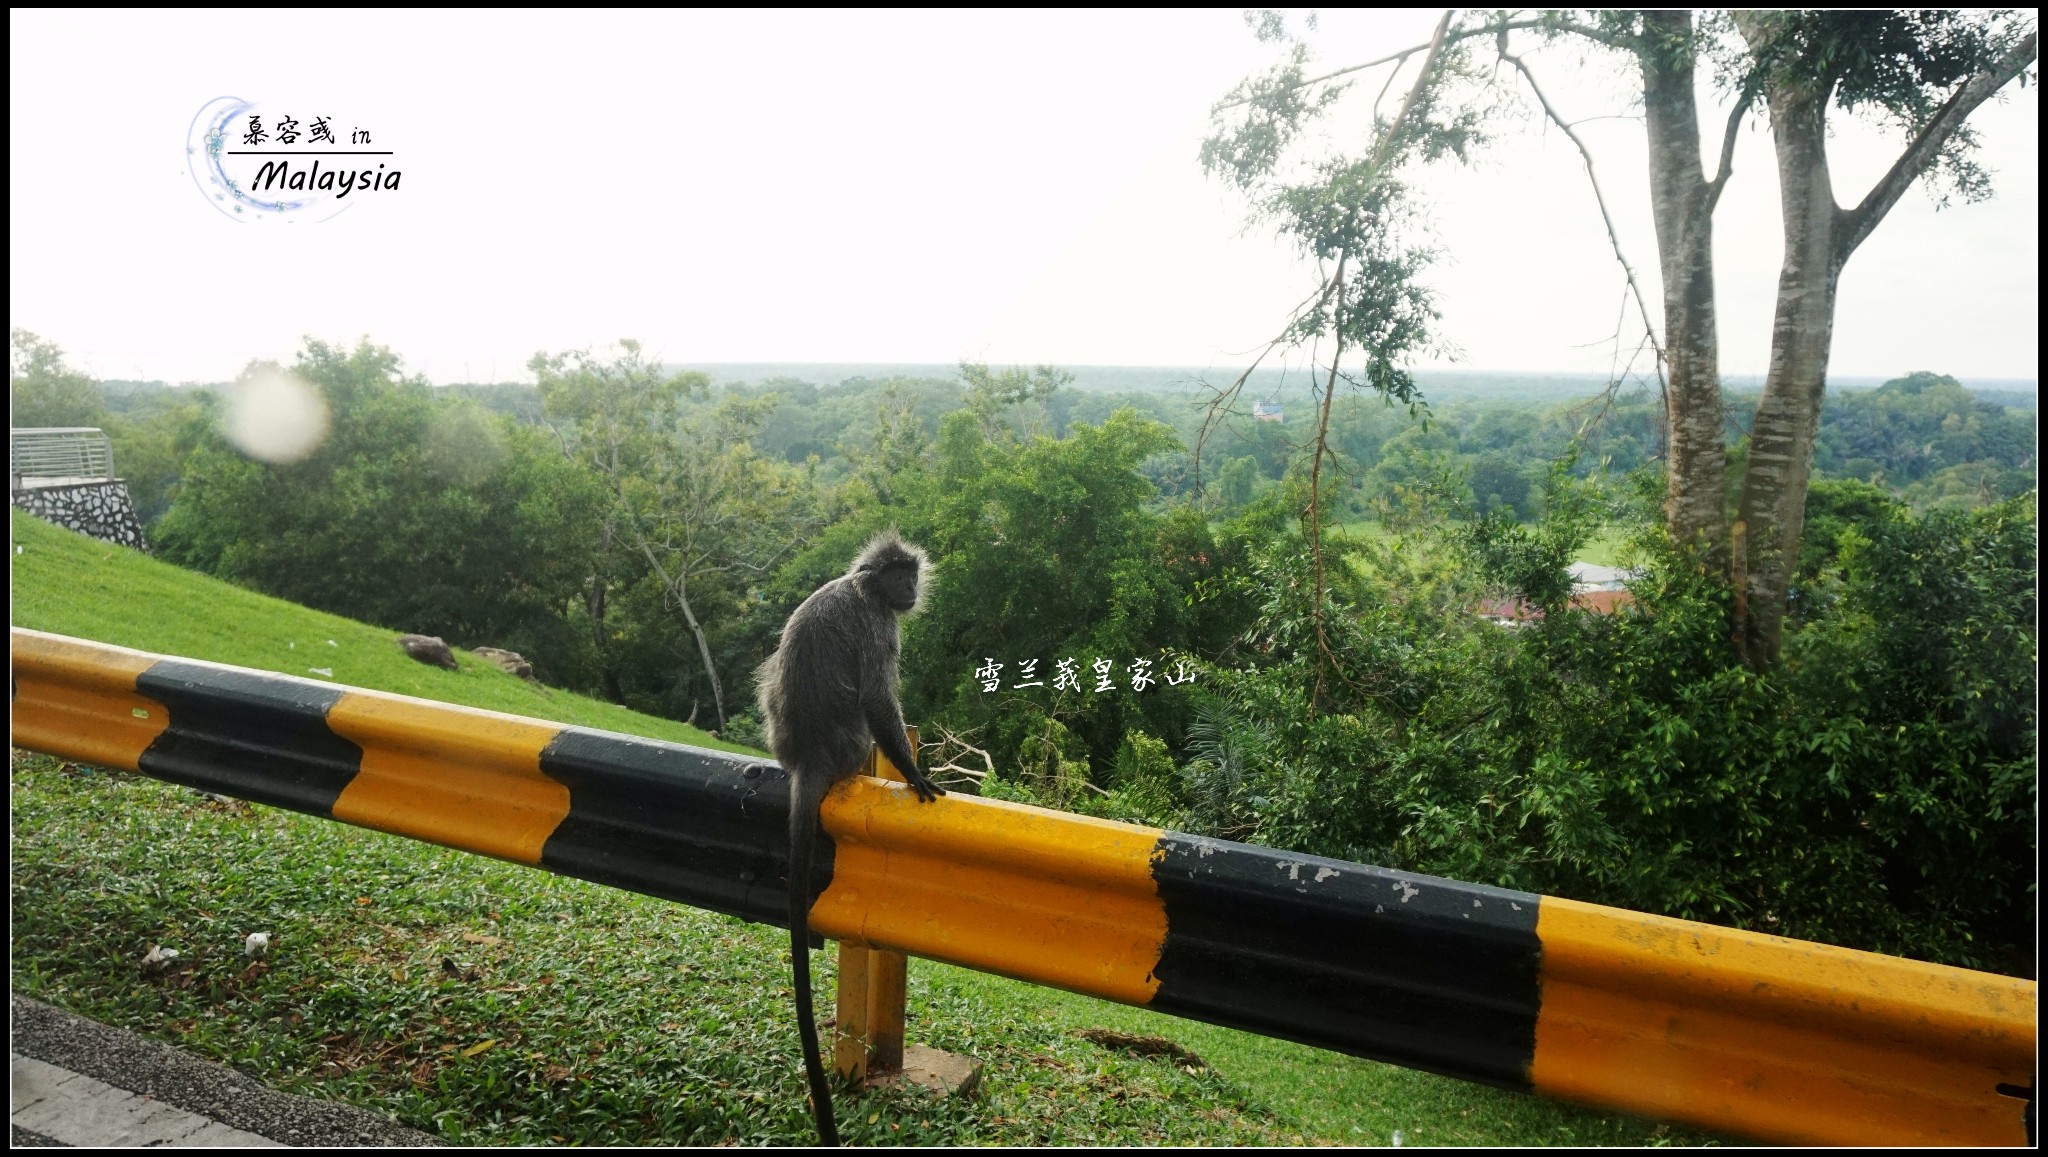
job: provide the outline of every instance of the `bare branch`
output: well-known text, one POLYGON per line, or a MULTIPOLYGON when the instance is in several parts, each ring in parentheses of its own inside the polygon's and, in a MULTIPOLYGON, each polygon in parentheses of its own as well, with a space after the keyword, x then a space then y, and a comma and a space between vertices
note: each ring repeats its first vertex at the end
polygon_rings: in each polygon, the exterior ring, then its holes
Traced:
POLYGON ((559 428, 552 423, 543 419, 542 424, 555 436, 559 446, 566 460, 574 462, 574 455, 569 445, 566 437, 559 428))
POLYGON ((1743 120, 1759 94, 1759 86, 1753 81, 1744 85, 1739 99, 1730 113, 1725 129, 1716 175, 1709 183, 1707 210, 1710 214, 1732 173, 1733 157, 1743 120))
POLYGON ((936 778, 940 772, 950 772, 965 780, 979 783, 995 775, 994 761, 988 752, 967 742, 963 736, 952 731, 944 725, 934 723, 933 727, 941 734, 940 741, 920 744, 921 750, 938 749, 940 756, 945 757, 947 762, 936 764, 927 763, 924 771, 936 778), (984 765, 980 769, 963 766, 956 761, 967 754, 978 756, 984 765), (947 755, 946 750, 949 746, 960 749, 960 754, 947 755))
POLYGON ((1445 11, 1434 33, 1420 71, 1396 117, 1382 136, 1375 150, 1369 179, 1375 179, 1411 113, 1426 88, 1431 73, 1444 48, 1449 26, 1455 14, 1455 9, 1445 11))
POLYGON ((1839 265, 1866 239, 1915 180, 1926 172, 1975 108, 2023 71, 2037 56, 2037 32, 2030 32, 1993 65, 1972 75, 1948 98, 1856 208, 1837 212, 1835 260, 1839 265))
POLYGON ((718 727, 722 730, 727 722, 723 704, 723 689, 702 628, 688 599, 687 590, 688 574, 680 571, 672 578, 661 563, 629 508, 627 520, 637 543, 669 593, 675 598, 698 645, 702 662, 714 696, 714 706, 718 719, 718 727))
POLYGON ((1638 45, 1637 38, 1598 28, 1575 21, 1556 19, 1546 19, 1520 24, 1510 23, 1499 26, 1500 32, 1520 27, 1535 27, 1553 31, 1566 32, 1620 51, 1635 52, 1638 45))
MULTIPOLYGON (((1325 660, 1336 666, 1326 633, 1323 610, 1326 581, 1321 518, 1321 501, 1320 481, 1323 461, 1328 452, 1328 431, 1339 364, 1343 350, 1343 333, 1340 325, 1336 330, 1329 376, 1324 389, 1313 453, 1308 513, 1310 518, 1314 576, 1314 601, 1312 611, 1319 655, 1315 693, 1310 698, 1310 711, 1313 716, 1316 702, 1321 696, 1325 660)), ((1339 284, 1335 314, 1340 317, 1343 307, 1342 278, 1345 257, 1340 257, 1336 278, 1339 284)))
POLYGON ((1200 489, 1202 451, 1212 431, 1231 411, 1230 406, 1252 374, 1271 352, 1286 342, 1295 320, 1308 311, 1321 308, 1335 290, 1335 280, 1325 279, 1313 293, 1290 312, 1288 324, 1279 335, 1269 341, 1246 369, 1228 386, 1221 389, 1209 387, 1213 396, 1205 403, 1206 409, 1192 455, 1192 465, 1197 493, 1200 489))
MULTIPOLYGON (((1568 32, 1619 49, 1629 49, 1633 46, 1630 40, 1579 23, 1538 18, 1500 22, 1452 32, 1444 39, 1444 43, 1455 43, 1482 36, 1490 36, 1521 29, 1542 29, 1568 32)), ((1437 45, 1434 39, 1431 43, 1414 45, 1394 53, 1303 80, 1276 92, 1289 92, 1327 82, 1346 75, 1390 63, 1404 62, 1413 55, 1430 50, 1437 45)), ((1212 111, 1219 112, 1249 103, 1255 98, 1250 96, 1217 104, 1212 111)))
POLYGON ((1548 119, 1567 136, 1578 150, 1591 185, 1615 256, 1624 271, 1629 290, 1635 301, 1643 323, 1661 362, 1664 355, 1654 336, 1656 330, 1635 272, 1623 249, 1596 172, 1593 156, 1584 141, 1548 100, 1532 72, 1518 55, 1502 52, 1501 57, 1515 67, 1527 82, 1548 119))

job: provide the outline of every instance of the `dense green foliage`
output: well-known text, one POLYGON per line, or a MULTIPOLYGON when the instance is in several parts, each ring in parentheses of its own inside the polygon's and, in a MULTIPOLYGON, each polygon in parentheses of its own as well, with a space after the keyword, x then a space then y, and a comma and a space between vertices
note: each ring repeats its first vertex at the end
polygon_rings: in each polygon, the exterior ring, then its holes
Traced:
POLYGON ((18 327, 11 331, 10 424, 16 427, 102 427, 108 412, 105 403, 90 377, 64 366, 61 349, 18 327))
POLYGON ((2034 415, 1975 398, 1952 377, 1921 372, 1890 381, 1874 391, 1847 394, 1833 401, 1816 447, 1816 467, 1823 476, 1857 478, 1902 489, 1917 505, 1966 508, 2002 501, 2033 489, 2036 477, 2037 431, 2034 415))
MULTIPOLYGON (((2035 789, 2034 417, 1924 373, 1830 400, 1783 660, 1761 672, 1742 666, 1728 642, 1729 587, 1663 541, 1652 495, 1661 420, 1655 399, 1624 395, 1575 404, 1439 403, 1432 410, 1348 397, 1332 407, 1323 501, 1354 529, 1327 537, 1320 577, 1301 521, 1308 488, 1301 420, 1228 422, 1206 440, 1196 487, 1193 408, 1173 396, 1081 393, 1058 370, 963 367, 959 379, 720 385, 644 362, 637 347, 536 357, 537 386, 436 391, 404 375, 389 350, 308 343, 292 372, 320 389, 334 416, 327 443, 295 466, 251 462, 213 430, 214 397, 127 387, 101 391, 119 456, 169 472, 152 537, 166 557, 256 589, 380 625, 524 651, 548 681, 757 743, 750 677, 790 610, 882 527, 897 526, 936 559, 925 610, 906 627, 903 698, 943 779, 972 790, 1270 844, 1953 962, 2031 969, 2035 789), (1624 547, 1634 605, 1606 615, 1576 605, 1568 568, 1596 536, 1624 547), (1508 598, 1541 616, 1506 630, 1473 612, 1508 598)), ((1736 454, 1752 403, 1736 396, 1728 415, 1736 454)), ((66 371, 50 349, 26 377, 57 382, 66 371)))
POLYGON ((569 634, 560 613, 575 596, 590 550, 594 488, 566 463, 543 431, 504 424, 472 406, 438 404, 425 382, 401 377, 395 356, 365 344, 351 352, 311 340, 294 371, 326 396, 333 424, 327 441, 305 461, 283 467, 252 461, 210 429, 184 464, 179 500, 154 528, 153 541, 164 558, 307 605, 392 628, 442 636, 464 645, 492 645, 535 654, 544 667, 562 653, 569 634))
POLYGON ((1592 506, 1560 477, 1544 522, 1528 528, 1481 521, 1461 533, 1418 527, 1413 543, 1376 550, 1330 594, 1343 678, 1316 683, 1301 549, 1288 535, 1277 536, 1261 560, 1281 581, 1255 630, 1257 658, 1245 668, 1221 673, 1207 762, 1242 767, 1219 796, 1189 770, 1189 814, 1257 841, 1796 936, 1986 967, 2031 969, 2035 808, 2035 519, 2031 496, 1974 512, 1915 515, 1896 502, 1838 520, 1835 554, 1814 566, 1806 585, 1807 620, 1779 666, 1761 675, 1741 665, 1727 644, 1727 588, 1663 541, 1648 510, 1639 513, 1634 607, 1615 615, 1569 607, 1562 568, 1592 506), (1540 621, 1506 632, 1457 613, 1486 590, 1507 588, 1547 611, 1540 621))

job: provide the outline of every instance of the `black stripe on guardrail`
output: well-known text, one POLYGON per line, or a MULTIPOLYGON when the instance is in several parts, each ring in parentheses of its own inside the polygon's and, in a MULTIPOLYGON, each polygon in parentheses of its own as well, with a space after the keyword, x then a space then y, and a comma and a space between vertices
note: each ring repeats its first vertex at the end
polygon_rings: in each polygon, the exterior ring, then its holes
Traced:
POLYGON ((1539 896, 1175 833, 1160 839, 1153 874, 1167 914, 1167 933, 1155 973, 1160 983, 1150 1008, 1339 1051, 1521 1090, 1528 1089, 1539 1005, 1540 945, 1536 932, 1539 896))
MULTIPOLYGON (((542 865, 554 871, 756 921, 787 927, 788 823, 789 794, 786 773, 774 762, 665 742, 568 727, 540 754, 541 771, 570 789, 570 809, 542 849, 542 865)), ((828 886, 834 861, 832 840, 820 830, 813 895, 828 886)))
POLYGON ((328 729, 325 717, 346 689, 166 658, 136 677, 136 691, 167 706, 170 724, 138 758, 140 771, 163 780, 330 818, 335 801, 359 771, 362 748, 328 729))

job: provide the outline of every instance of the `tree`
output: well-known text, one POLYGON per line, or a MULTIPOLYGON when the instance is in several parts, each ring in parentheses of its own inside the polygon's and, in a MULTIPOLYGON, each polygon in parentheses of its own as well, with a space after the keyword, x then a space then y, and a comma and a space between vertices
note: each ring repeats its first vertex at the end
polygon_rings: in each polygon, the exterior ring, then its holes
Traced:
MULTIPOLYGON (((1315 599, 1311 604, 1320 680, 1336 660, 1322 617, 1326 579, 1323 527, 1324 469, 1332 458, 1330 436, 1332 404, 1340 381, 1409 403, 1418 393, 1402 363, 1429 343, 1429 326, 1437 317, 1432 296, 1417 279, 1434 252, 1415 239, 1408 190, 1397 174, 1405 165, 1463 153, 1476 139, 1475 118, 1457 111, 1440 120, 1441 74, 1454 73, 1462 53, 1446 40, 1453 14, 1446 13, 1422 54, 1418 75, 1391 119, 1374 102, 1374 135, 1361 152, 1327 157, 1304 173, 1286 163, 1288 147, 1310 118, 1328 110, 1341 90, 1330 88, 1314 99, 1300 96, 1313 82, 1301 76, 1308 50, 1297 42, 1288 61, 1264 76, 1240 85, 1220 109, 1242 106, 1248 110, 1243 120, 1204 142, 1201 159, 1207 172, 1223 175, 1252 200, 1254 216, 1290 239, 1321 271, 1320 285, 1264 350, 1328 343, 1327 370, 1320 387, 1316 428, 1308 446, 1309 484, 1303 518, 1312 558, 1315 599), (1357 368, 1343 371, 1347 352, 1357 368)), ((1212 399, 1194 454, 1198 472, 1201 447, 1215 423, 1229 411, 1264 354, 1212 399)), ((1284 37, 1279 18, 1269 13, 1257 26, 1262 40, 1284 37)))
MULTIPOLYGON (((2012 478, 2022 491, 2032 482, 2037 433, 2032 411, 2011 409, 1974 395, 1952 377, 1922 371, 1894 379, 1875 390, 1850 392, 1833 400, 1825 413, 1814 462, 1818 472, 1837 477, 1855 477, 1896 487, 1911 487, 1941 472, 1968 464, 2012 478)), ((1995 500, 2016 496, 2018 489, 1995 500)))
POLYGON ((1177 729, 1161 726, 1181 702, 1177 693, 1162 685, 1141 695, 1059 691, 1054 666, 1063 658, 1077 661, 1084 676, 1092 659, 1112 659, 1125 686, 1127 663, 1158 658, 1163 648, 1207 653, 1219 640, 1210 633, 1224 602, 1201 603, 1190 596, 1197 581, 1216 577, 1218 550, 1203 521, 1185 511, 1163 516, 1145 509, 1155 490, 1137 468, 1145 459, 1178 446, 1170 428, 1120 409, 1099 426, 1076 425, 1064 439, 987 440, 976 415, 958 412, 944 418, 935 475, 922 483, 901 527, 935 555, 934 575, 925 612, 905 623, 905 707, 961 733, 979 729, 1001 765, 1034 767, 1064 802, 1075 792, 1069 763, 1107 769, 1130 727, 1143 723, 1155 734, 1177 729), (1019 660, 1037 660, 1044 690, 1017 692, 1007 686, 1019 660), (1002 689, 988 694, 972 673, 991 657, 1006 664, 1002 689))
POLYGON ((1009 407, 1023 408, 1026 434, 1048 433, 1045 420, 1047 403, 1060 389, 1073 381, 1073 374, 1048 365, 1039 365, 1028 371, 1019 366, 997 371, 982 363, 963 361, 959 367, 960 377, 968 383, 967 406, 980 424, 985 437, 993 439, 1003 435, 1002 415, 1009 407))
POLYGON ((546 420, 557 436, 565 456, 592 472, 601 482, 609 499, 595 513, 594 542, 583 587, 585 610, 604 692, 615 702, 625 703, 613 631, 607 620, 610 597, 624 577, 624 559, 634 551, 626 497, 626 478, 645 472, 671 430, 684 397, 708 389, 709 379, 702 373, 670 375, 642 360, 639 342, 627 338, 618 343, 620 352, 608 362, 586 350, 535 354, 528 366, 536 375, 546 420))
POLYGON ((103 399, 88 376, 66 366, 61 348, 20 327, 11 329, 10 424, 16 427, 104 427, 107 414, 103 399))
POLYGON ((756 452, 749 442, 775 404, 775 398, 749 399, 733 397, 686 421, 648 475, 630 480, 628 506, 635 543, 684 616, 704 664, 720 729, 728 718, 724 693, 706 632, 691 605, 691 587, 729 576, 759 579, 807 541, 812 531, 811 495, 806 476, 780 466, 756 452))
POLYGON ((1744 83, 1760 91, 1768 108, 1778 166, 1785 245, 1766 381, 1752 433, 1733 541, 1735 575, 1748 584, 1747 617, 1736 625, 1753 666, 1778 655, 1790 579, 1796 562, 1830 353, 1839 279, 1844 265, 1917 179, 1932 173, 1946 178, 1956 193, 1971 201, 1989 196, 1989 177, 1972 162, 1965 121, 1979 105, 2025 71, 2037 57, 2037 32, 2009 14, 1872 11, 1864 12, 1743 12, 1733 18, 1747 49, 1744 83), (1907 132, 1908 144, 1857 204, 1844 208, 1835 199, 1825 148, 1830 110, 1877 112, 1907 132))
MULTIPOLYGON (((332 419, 330 434, 304 461, 279 466, 245 457, 216 430, 206 430, 184 464, 178 499, 157 526, 158 552, 168 559, 299 603, 392 628, 445 636, 464 645, 488 644, 523 651, 553 678, 572 662, 561 639, 560 608, 574 594, 589 547, 583 529, 598 495, 536 432, 463 402, 440 402, 422 378, 405 376, 398 356, 365 340, 351 349, 309 338, 291 373, 321 391, 332 419)), ((249 373, 277 373, 277 367, 258 364, 249 373)))
MULTIPOLYGON (((1216 172, 1219 155, 1242 159, 1233 180, 1264 179, 1294 161, 1287 148, 1309 121, 1331 109, 1344 75, 1421 58, 1418 93, 1457 73, 1462 56, 1446 47, 1487 40, 1552 122, 1579 147, 1604 219, 1607 212, 1589 150, 1548 99, 1515 44, 1518 33, 1546 42, 1567 39, 1631 54, 1639 67, 1650 158, 1649 182, 1663 284, 1662 340, 1609 219, 1608 231, 1649 338, 1658 351, 1666 405, 1667 531, 1725 570, 1736 590, 1732 638, 1751 666, 1764 667, 1777 657, 1819 420, 1839 275, 1844 263, 1915 181, 1934 172, 1967 199, 1988 194, 1985 175, 1971 164, 1967 116, 2032 63, 2037 50, 2032 20, 2010 13, 1779 13, 1698 19, 1689 11, 1609 11, 1589 14, 1495 12, 1441 23, 1431 43, 1313 77, 1305 76, 1306 47, 1295 41, 1289 62, 1244 85, 1216 108, 1217 131, 1204 146, 1203 163, 1216 172), (1713 212, 1733 171, 1735 144, 1744 118, 1759 100, 1769 113, 1778 157, 1786 246, 1765 395, 1744 463, 1738 508, 1731 523, 1725 502, 1729 457, 1724 438, 1711 246, 1713 212), (1879 113, 1904 130, 1908 143, 1888 171, 1853 209, 1834 201, 1823 146, 1830 111, 1879 113), (1696 71, 1702 58, 1719 59, 1722 79, 1733 95, 1711 179, 1702 158, 1696 71)), ((1319 169, 1322 195, 1335 195, 1343 183, 1341 162, 1329 160, 1319 169)), ((1271 13, 1254 20, 1263 38, 1285 39, 1283 21, 1271 13)))
POLYGON ((1257 459, 1247 455, 1233 459, 1222 470, 1219 477, 1219 493, 1227 511, 1236 512, 1251 501, 1259 475, 1257 459))
POLYGON ((1480 455, 1473 463, 1471 481, 1474 497, 1481 514, 1498 512, 1510 517, 1525 518, 1530 514, 1529 503, 1530 480, 1526 462, 1504 452, 1494 451, 1480 455))
POLYGON ((160 407, 147 411, 109 414, 106 429, 112 445, 117 469, 126 482, 139 520, 148 528, 171 507, 189 456, 203 443, 218 420, 218 398, 210 391, 194 388, 179 389, 160 407))
POLYGON ((732 574, 763 575, 806 540, 808 529, 808 492, 801 480, 754 450, 749 441, 776 404, 775 397, 728 397, 707 409, 687 413, 689 400, 709 392, 709 378, 701 373, 670 374, 643 359, 639 343, 628 338, 609 362, 582 351, 532 358, 547 416, 556 427, 564 452, 600 477, 611 499, 601 514, 585 597, 592 628, 605 661, 607 692, 624 701, 605 617, 607 594, 618 581, 622 553, 645 563, 682 616, 698 653, 720 729, 727 717, 723 680, 700 606, 703 582, 732 574))

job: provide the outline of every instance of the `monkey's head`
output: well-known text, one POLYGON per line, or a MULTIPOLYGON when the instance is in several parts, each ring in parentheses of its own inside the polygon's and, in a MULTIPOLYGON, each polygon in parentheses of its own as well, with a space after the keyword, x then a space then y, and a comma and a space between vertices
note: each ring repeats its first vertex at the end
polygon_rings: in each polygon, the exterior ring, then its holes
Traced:
POLYGON ((902 540, 893 529, 876 534, 855 558, 848 572, 863 588, 899 614, 915 611, 921 600, 925 579, 929 571, 929 559, 923 550, 902 540))

